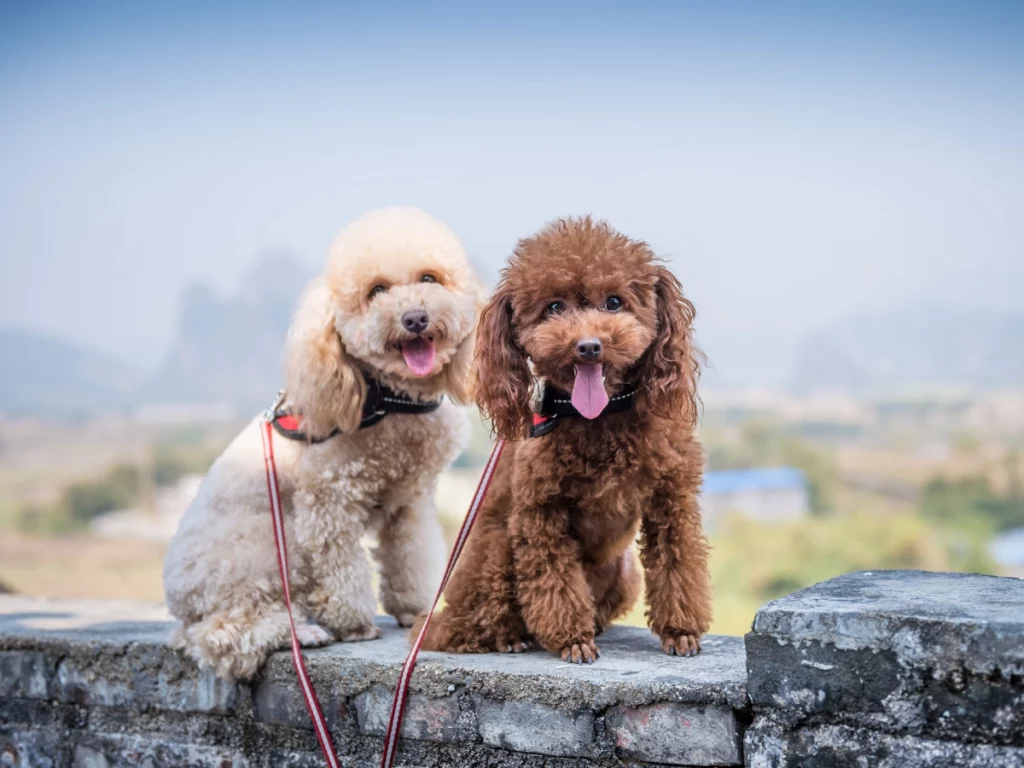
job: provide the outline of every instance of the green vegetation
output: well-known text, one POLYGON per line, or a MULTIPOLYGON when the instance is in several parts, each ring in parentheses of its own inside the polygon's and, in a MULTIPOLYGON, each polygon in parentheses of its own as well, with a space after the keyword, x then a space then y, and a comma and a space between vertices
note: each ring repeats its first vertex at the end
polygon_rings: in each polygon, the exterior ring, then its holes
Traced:
POLYGON ((47 507, 29 506, 22 510, 19 527, 25 532, 51 533, 58 534, 84 529, 93 518, 106 512, 133 507, 138 503, 141 489, 141 473, 137 467, 126 464, 120 464, 113 467, 103 476, 95 480, 78 482, 67 486, 56 503, 47 507))
POLYGON ((73 482, 65 486, 54 503, 22 505, 15 519, 15 527, 23 533, 64 534, 83 531, 95 517, 112 511, 145 506, 148 502, 147 488, 172 486, 184 475, 205 472, 221 450, 220 443, 209 440, 209 436, 202 428, 185 428, 167 435, 155 442, 150 452, 151 459, 148 465, 120 463, 113 466, 98 478, 73 482))
POLYGON ((739 431, 731 439, 717 430, 706 430, 702 435, 706 446, 708 469, 717 470, 788 465, 802 470, 807 478, 810 511, 817 516, 826 515, 835 509, 839 481, 835 458, 829 449, 810 442, 770 420, 757 418, 741 424, 739 431))
POLYGON ((112 468, 101 478, 95 481, 72 484, 66 488, 63 494, 62 503, 73 521, 86 523, 98 515, 114 510, 128 508, 137 503, 141 486, 140 471, 135 466, 121 464, 112 468))
POLYGON ((164 443, 154 446, 151 470, 153 486, 161 487, 172 486, 183 476, 191 474, 201 474, 206 472, 216 457, 216 453, 211 453, 210 449, 203 445, 184 445, 172 443, 164 443))
POLYGON ((965 566, 991 566, 977 548, 961 553, 951 551, 942 535, 919 516, 911 514, 889 516, 867 511, 859 511, 847 515, 782 524, 762 524, 736 518, 729 519, 716 539, 716 569, 722 586, 730 584, 761 602, 845 572, 870 569, 963 570, 965 566))
MULTIPOLYGON (((712 632, 726 634, 742 634, 749 631, 755 611, 766 602, 840 574, 858 570, 887 569, 907 569, 991 572, 993 567, 984 551, 984 539, 949 535, 914 513, 887 515, 864 510, 842 515, 777 524, 759 523, 737 516, 728 518, 711 539, 711 563, 715 608, 712 632)), ((626 619, 627 624, 644 625, 643 606, 639 605, 626 619)))
POLYGON ((976 531, 979 527, 997 531, 1024 526, 1024 493, 1020 491, 1019 483, 1013 484, 1006 493, 996 493, 992 488, 989 478, 981 476, 952 480, 936 478, 927 483, 923 490, 920 506, 920 514, 925 518, 947 527, 976 531))
MULTIPOLYGON (((824 428, 809 430, 805 426, 753 413, 744 418, 733 412, 728 420, 714 420, 702 430, 710 470, 785 465, 799 467, 807 476, 811 519, 784 523, 759 523, 736 515, 722 522, 711 538, 716 617, 713 631, 731 633, 747 632, 755 610, 766 601, 851 570, 908 569, 996 572, 986 550, 992 532, 1024 525, 1024 484, 1020 472, 1020 455, 1011 448, 1005 455, 1005 466, 984 461, 983 448, 991 448, 976 436, 958 432, 948 437, 953 457, 948 464, 935 463, 926 482, 914 481, 906 471, 915 466, 914 450, 921 440, 920 434, 882 431, 871 435, 889 442, 897 436, 910 442, 899 453, 903 462, 886 475, 878 475, 881 488, 894 483, 911 489, 911 496, 892 497, 883 492, 868 492, 845 482, 839 460, 844 451, 858 443, 843 436, 844 430, 824 428), (947 479, 963 456, 982 461, 980 474, 960 479, 947 479), (915 486, 920 490, 916 502, 912 496, 915 486), (1006 481, 996 487, 997 476, 1006 481)), ((873 471, 854 468, 852 475, 873 475, 873 471)), ((642 609, 629 618, 642 624, 642 609)), ((848 437, 858 436, 863 430, 848 429, 848 437)))

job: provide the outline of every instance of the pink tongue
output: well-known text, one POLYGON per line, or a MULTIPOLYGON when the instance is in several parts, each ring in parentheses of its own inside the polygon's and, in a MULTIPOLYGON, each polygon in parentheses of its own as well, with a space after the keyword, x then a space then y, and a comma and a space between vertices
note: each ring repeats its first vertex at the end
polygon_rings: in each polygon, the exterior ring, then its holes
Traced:
POLYGON ((601 414, 609 402, 609 398, 604 387, 603 376, 603 367, 601 363, 578 363, 576 367, 576 374, 571 396, 571 403, 581 415, 588 419, 593 419, 601 414))
POLYGON ((431 374, 433 370, 435 351, 433 343, 422 336, 402 343, 402 352, 408 368, 417 376, 425 376, 431 374))

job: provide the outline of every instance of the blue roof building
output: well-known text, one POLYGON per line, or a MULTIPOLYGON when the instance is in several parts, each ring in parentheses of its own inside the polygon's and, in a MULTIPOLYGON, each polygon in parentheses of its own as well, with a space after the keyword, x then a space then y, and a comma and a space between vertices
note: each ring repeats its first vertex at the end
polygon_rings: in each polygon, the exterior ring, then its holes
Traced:
POLYGON ((763 522, 780 522, 802 518, 808 514, 809 508, 806 477, 803 471, 794 467, 784 466, 768 468, 756 468, 705 472, 701 506, 705 527, 713 529, 724 515, 736 514, 763 522))
POLYGON ((742 469, 706 472, 704 478, 704 493, 717 494, 753 490, 772 490, 802 488, 806 488, 806 479, 803 471, 793 467, 784 466, 782 467, 742 469))

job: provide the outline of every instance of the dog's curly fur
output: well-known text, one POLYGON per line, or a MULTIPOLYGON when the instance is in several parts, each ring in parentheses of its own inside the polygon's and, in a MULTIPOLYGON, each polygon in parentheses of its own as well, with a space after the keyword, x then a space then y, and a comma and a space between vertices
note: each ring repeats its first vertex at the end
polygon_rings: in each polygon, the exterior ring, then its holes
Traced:
MULTIPOLYGON (((288 400, 309 437, 324 436, 339 426, 344 433, 316 445, 275 436, 274 444, 286 525, 292 596, 303 621, 298 632, 305 645, 376 638, 380 631, 372 624, 377 602, 371 586, 371 569, 360 540, 367 531, 377 530, 381 604, 405 627, 427 609, 443 568, 444 544, 432 497, 437 475, 454 459, 468 435, 467 415, 447 400, 438 410, 422 415, 391 414, 372 427, 358 431, 365 394, 364 370, 394 390, 428 401, 444 393, 458 402, 467 401, 475 322, 482 296, 459 241, 443 224, 416 209, 382 209, 355 221, 335 239, 325 273, 308 287, 294 318, 286 343, 285 388, 288 400), (408 337, 400 318, 410 308, 426 309, 436 352, 433 372, 416 378, 405 363, 399 345, 408 337)), ((165 559, 164 580, 168 608, 180 621, 171 641, 226 679, 251 678, 270 651, 286 645, 289 633, 275 554, 258 420, 252 421, 215 462, 182 521, 165 559)))
POLYGON ((643 242, 631 240, 604 223, 572 218, 558 221, 519 244, 481 318, 476 351, 475 395, 479 406, 492 420, 495 432, 509 442, 464 555, 446 591, 446 608, 432 619, 423 648, 461 652, 520 651, 534 640, 567 660, 592 662, 599 655, 594 636, 634 604, 642 585, 631 547, 639 531, 650 626, 667 654, 694 655, 712 618, 707 548, 698 508, 704 454, 694 434, 700 354, 692 339, 693 306, 682 294, 680 283, 643 242), (595 419, 567 418, 545 437, 523 440, 531 412, 531 388, 535 374, 565 391, 572 388, 577 340, 594 336, 602 342, 606 387, 612 397, 629 383, 638 386, 635 408, 595 419), (623 309, 609 312, 602 306, 611 295, 622 299, 623 309), (547 310, 556 299, 565 306, 557 315, 547 310))

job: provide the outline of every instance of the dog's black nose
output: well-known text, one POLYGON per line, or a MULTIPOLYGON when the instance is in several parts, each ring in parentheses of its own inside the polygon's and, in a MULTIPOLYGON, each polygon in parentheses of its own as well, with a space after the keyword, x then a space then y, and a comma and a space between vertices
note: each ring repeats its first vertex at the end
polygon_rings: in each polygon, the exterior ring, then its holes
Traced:
POLYGON ((414 309, 404 313, 402 317, 402 323, 404 328, 411 333, 420 333, 426 329, 429 323, 429 317, 425 310, 421 309, 414 309))
POLYGON ((600 340, 593 338, 589 338, 578 341, 576 346, 577 354, 584 360, 592 361, 596 359, 601 355, 602 347, 600 340))

